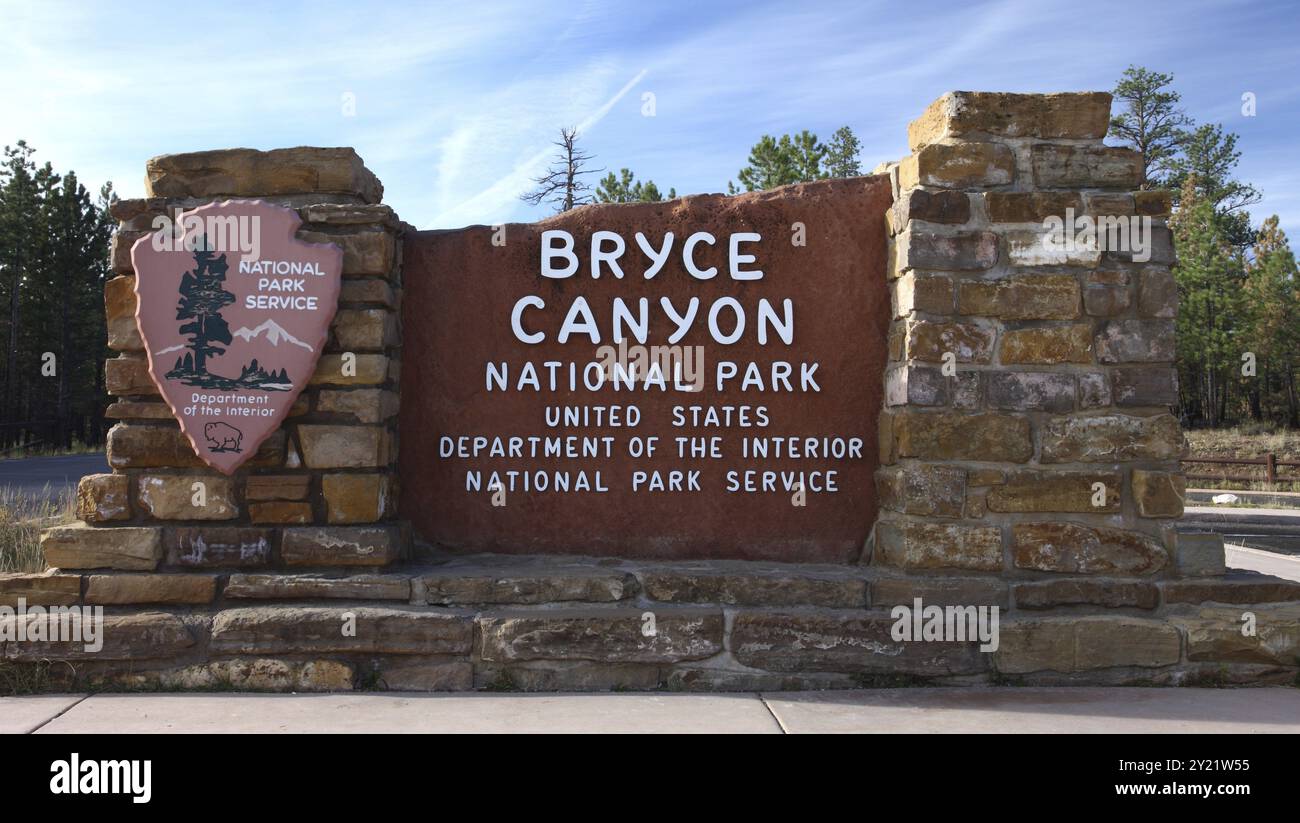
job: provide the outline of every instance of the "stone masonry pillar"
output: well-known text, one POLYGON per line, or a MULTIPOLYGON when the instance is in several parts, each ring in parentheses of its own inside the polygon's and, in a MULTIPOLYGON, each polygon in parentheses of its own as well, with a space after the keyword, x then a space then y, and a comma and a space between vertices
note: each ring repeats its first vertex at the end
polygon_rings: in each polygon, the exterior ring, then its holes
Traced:
POLYGON ((400 359, 401 224, 390 208, 381 204, 383 187, 351 148, 293 148, 266 152, 238 149, 156 157, 147 163, 147 198, 117 202, 111 212, 121 223, 111 251, 115 277, 105 287, 110 348, 120 354, 106 363, 107 390, 116 397, 107 414, 119 421, 108 434, 107 454, 112 472, 83 478, 78 490, 78 513, 84 523, 49 531, 43 543, 48 565, 63 570, 95 569, 134 573, 88 575, 86 603, 201 603, 212 601, 217 578, 209 570, 384 566, 403 557, 405 532, 395 518, 398 387, 400 359), (298 236, 305 241, 338 243, 344 250, 342 288, 328 343, 313 377, 279 430, 230 478, 206 467, 195 455, 150 380, 136 321, 130 249, 160 215, 230 198, 258 199, 297 210, 303 221, 298 236), (206 484, 206 506, 192 506, 192 483, 206 484))
POLYGON ((1223 572, 1221 545, 1185 540, 1181 552, 1173 525, 1183 512, 1182 432, 1169 407, 1175 401, 1174 332, 1177 293, 1170 267, 1174 260, 1166 192, 1139 191, 1141 164, 1135 151, 1103 145, 1112 98, 1105 93, 1019 94, 955 92, 942 96, 909 126, 910 157, 887 167, 894 179, 896 203, 890 214, 893 313, 885 408, 880 419, 882 467, 877 476, 883 510, 874 535, 871 563, 909 571, 996 575, 1030 582, 1073 575, 1068 602, 1109 604, 1119 590, 1099 578, 1144 579, 1223 572), (1149 256, 1128 250, 1044 245, 1045 220, 1075 218, 1150 218, 1149 256))

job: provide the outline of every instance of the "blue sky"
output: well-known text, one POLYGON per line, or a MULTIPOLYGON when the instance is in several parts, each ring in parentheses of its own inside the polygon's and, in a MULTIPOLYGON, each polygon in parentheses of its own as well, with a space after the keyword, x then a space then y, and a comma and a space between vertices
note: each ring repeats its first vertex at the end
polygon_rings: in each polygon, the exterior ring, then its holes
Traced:
POLYGON ((59 169, 74 168, 88 185, 110 178, 123 196, 141 196, 144 161, 155 154, 237 146, 353 145, 386 185, 386 201, 420 229, 532 219, 546 213, 516 199, 545 165, 557 128, 578 123, 598 165, 628 168, 680 193, 722 191, 760 135, 810 129, 824 138, 846 123, 862 137, 864 169, 906 153, 906 125, 936 96, 951 89, 1039 91, 1110 89, 1129 62, 1174 73, 1187 110, 1199 121, 1218 121, 1241 135, 1241 176, 1265 191, 1265 202, 1251 210, 1257 219, 1277 211, 1292 237, 1300 235, 1300 37, 1300 6, 1293 2, 868 2, 538 2, 380 3, 376 2, 112 4, 0 0, 0 143, 25 138, 59 169), (1242 116, 1241 95, 1256 94, 1257 117, 1242 116), (643 94, 654 94, 655 116, 642 116, 643 94), (344 116, 344 94, 355 95, 355 116, 344 116))

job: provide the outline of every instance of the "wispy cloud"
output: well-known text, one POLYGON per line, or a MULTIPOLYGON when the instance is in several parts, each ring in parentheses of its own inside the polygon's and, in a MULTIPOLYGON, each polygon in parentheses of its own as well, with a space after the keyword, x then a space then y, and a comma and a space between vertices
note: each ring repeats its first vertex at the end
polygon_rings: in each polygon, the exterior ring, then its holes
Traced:
POLYGON ((527 0, 372 5, 294 0, 273 5, 233 0, 195 12, 143 4, 133 10, 48 1, 0 0, 1 142, 25 138, 59 168, 75 168, 87 182, 111 178, 126 195, 140 195, 143 163, 152 154, 231 146, 354 145, 386 184, 386 198, 409 223, 439 226, 536 218, 545 212, 516 199, 545 165, 558 127, 578 124, 599 165, 629 169, 681 192, 722 190, 760 134, 810 129, 824 136, 840 125, 851 124, 862 138, 865 167, 905 153, 905 126, 934 96, 953 88, 1040 91, 1110 87, 1129 62, 1175 73, 1190 113, 1241 133, 1242 175, 1266 191, 1257 213, 1280 212, 1288 228, 1300 227, 1291 145, 1300 126, 1299 20, 1285 2, 1233 4, 1188 0, 1174 16, 1157 5, 1101 0, 1077 7, 1009 0, 978 3, 913 0, 904 8, 883 0, 829 0, 815 4, 746 0, 547 4, 544 12, 527 0), (657 115, 642 117, 634 89, 656 94, 657 115), (1240 95, 1257 93, 1259 116, 1240 117, 1240 95), (355 94, 356 117, 341 111, 342 93, 355 94))

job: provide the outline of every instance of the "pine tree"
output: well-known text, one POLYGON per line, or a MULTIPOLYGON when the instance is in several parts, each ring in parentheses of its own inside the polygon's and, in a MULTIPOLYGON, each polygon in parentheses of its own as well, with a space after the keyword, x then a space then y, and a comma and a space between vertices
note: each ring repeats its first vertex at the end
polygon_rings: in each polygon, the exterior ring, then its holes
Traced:
MULTIPOLYGON (((599 182, 596 192, 596 201, 603 203, 657 202, 666 199, 653 181, 636 181, 633 172, 627 168, 622 168, 618 176, 611 172, 599 182)), ((675 189, 670 189, 667 198, 673 200, 676 196, 675 189)))
POLYGON ((1244 251, 1254 240, 1246 207, 1260 201, 1263 195, 1252 185, 1236 180, 1233 175, 1241 154, 1236 148, 1237 134, 1225 133, 1219 124, 1206 124, 1188 134, 1182 144, 1183 154, 1168 163, 1170 171, 1165 183, 1174 191, 1176 202, 1180 202, 1181 194, 1187 184, 1193 180, 1198 197, 1210 203, 1225 235, 1233 246, 1244 251))
POLYGON ((1244 340, 1239 339, 1245 308, 1243 296, 1243 256, 1231 244, 1216 216, 1212 202, 1201 196, 1194 177, 1182 189, 1180 210, 1170 219, 1179 258, 1174 271, 1179 291, 1180 305, 1176 323, 1177 343, 1177 363, 1180 380, 1180 405, 1185 416, 1217 426, 1227 418, 1229 390, 1238 379, 1244 340))
POLYGON ((1173 81, 1173 76, 1130 65, 1125 71, 1113 92, 1114 97, 1125 109, 1110 120, 1109 134, 1127 143, 1142 155, 1143 169, 1142 189, 1157 188, 1170 169, 1169 165, 1192 123, 1179 106, 1180 94, 1168 88, 1173 81))
POLYGON ((836 131, 827 145, 823 160, 825 176, 831 178, 844 178, 857 176, 861 174, 859 158, 860 142, 849 126, 843 126, 836 131))
POLYGON ((1245 302, 1248 309, 1248 329, 1245 335, 1245 346, 1256 355, 1257 374, 1248 387, 1252 416, 1257 420, 1268 418, 1277 419, 1293 427, 1300 426, 1300 400, 1297 396, 1296 371, 1300 366, 1300 273, 1286 236, 1280 228, 1278 215, 1266 219, 1260 229, 1253 249, 1252 260, 1246 269, 1245 302))

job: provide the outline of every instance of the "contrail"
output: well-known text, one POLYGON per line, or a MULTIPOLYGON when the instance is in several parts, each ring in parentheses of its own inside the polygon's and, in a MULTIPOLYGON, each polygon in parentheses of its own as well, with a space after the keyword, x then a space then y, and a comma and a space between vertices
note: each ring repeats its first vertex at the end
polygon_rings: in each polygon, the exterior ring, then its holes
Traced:
MULTIPOLYGON (((444 211, 457 211, 476 201, 496 196, 506 201, 513 200, 530 180, 530 175, 537 166, 544 164, 551 154, 552 149, 548 147, 519 164, 506 175, 481 192, 444 211)), ((579 133, 585 132, 596 124, 647 75, 648 69, 642 69, 605 103, 585 118, 575 127, 579 133)), ((439 217, 435 217, 427 229, 438 228, 439 217)))

